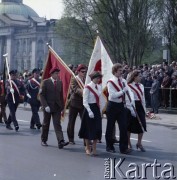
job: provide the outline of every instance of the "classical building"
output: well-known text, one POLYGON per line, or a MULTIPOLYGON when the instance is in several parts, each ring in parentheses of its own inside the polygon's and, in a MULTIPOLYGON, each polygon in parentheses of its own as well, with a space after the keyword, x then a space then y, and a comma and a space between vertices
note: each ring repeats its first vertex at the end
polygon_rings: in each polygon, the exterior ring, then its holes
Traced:
POLYGON ((62 53, 62 49, 59 38, 54 30, 56 22, 56 20, 54 19, 47 20, 41 17, 31 8, 23 3, 23 0, 1 0, 0 7, 0 73, 3 68, 4 54, 8 53, 8 59, 11 69, 14 68, 20 72, 26 70, 32 70, 34 67, 43 68, 48 52, 48 48, 45 43, 49 43, 57 53, 61 55, 62 53))

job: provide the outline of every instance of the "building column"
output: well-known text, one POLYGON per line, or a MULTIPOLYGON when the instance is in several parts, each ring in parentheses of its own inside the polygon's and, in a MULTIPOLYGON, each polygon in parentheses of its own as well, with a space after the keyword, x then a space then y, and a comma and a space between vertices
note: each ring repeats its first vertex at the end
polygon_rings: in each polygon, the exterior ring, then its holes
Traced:
POLYGON ((31 69, 34 69, 36 66, 36 41, 34 38, 32 41, 32 45, 31 58, 31 69))

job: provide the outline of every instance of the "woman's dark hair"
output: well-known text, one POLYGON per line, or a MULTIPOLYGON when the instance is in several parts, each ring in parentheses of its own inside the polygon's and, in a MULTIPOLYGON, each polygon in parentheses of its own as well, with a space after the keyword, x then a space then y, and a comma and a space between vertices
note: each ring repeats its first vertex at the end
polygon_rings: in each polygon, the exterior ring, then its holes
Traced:
POLYGON ((131 74, 127 81, 128 84, 132 83, 136 77, 140 74, 140 71, 136 70, 134 70, 131 74))

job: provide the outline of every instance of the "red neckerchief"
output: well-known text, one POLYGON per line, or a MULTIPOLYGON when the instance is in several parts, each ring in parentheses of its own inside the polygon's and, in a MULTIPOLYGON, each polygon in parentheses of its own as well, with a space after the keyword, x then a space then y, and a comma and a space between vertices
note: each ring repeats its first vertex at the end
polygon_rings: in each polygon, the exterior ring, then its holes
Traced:
POLYGON ((89 86, 88 85, 84 87, 87 88, 94 94, 94 95, 96 99, 96 104, 97 102, 98 107, 100 107, 99 102, 99 97, 97 93, 89 86))
MULTIPOLYGON (((110 82, 118 92, 121 91, 117 85, 111 80, 107 81, 110 82)), ((118 98, 122 98, 122 102, 123 100, 123 96, 121 96, 118 98)))
POLYGON ((142 102, 142 101, 139 91, 130 84, 127 85, 137 94, 137 95, 140 101, 142 102))
POLYGON ((39 87, 40 87, 40 83, 34 78, 33 77, 30 81, 37 85, 39 87))

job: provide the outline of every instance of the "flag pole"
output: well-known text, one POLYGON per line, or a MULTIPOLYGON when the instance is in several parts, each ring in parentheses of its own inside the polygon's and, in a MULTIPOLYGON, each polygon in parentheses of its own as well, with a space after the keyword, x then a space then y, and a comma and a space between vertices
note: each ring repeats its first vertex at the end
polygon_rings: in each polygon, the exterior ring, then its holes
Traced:
MULTIPOLYGON (((9 78, 10 88, 13 89, 12 86, 12 82, 11 77, 9 73, 9 69, 8 60, 7 58, 8 54, 4 54, 3 57, 5 57, 5 62, 7 70, 7 73, 9 78)), ((15 103, 14 93, 12 92, 11 92, 14 105, 15 103)), ((5 82, 4 81, 4 83, 5 83, 5 82)))
POLYGON ((57 56, 59 58, 62 64, 72 75, 75 79, 79 85, 82 90, 83 88, 76 76, 73 72, 66 64, 59 56, 55 51, 50 45, 51 44, 47 43, 46 44, 48 47, 50 51, 53 51, 51 52, 55 54, 55 56, 57 56))

